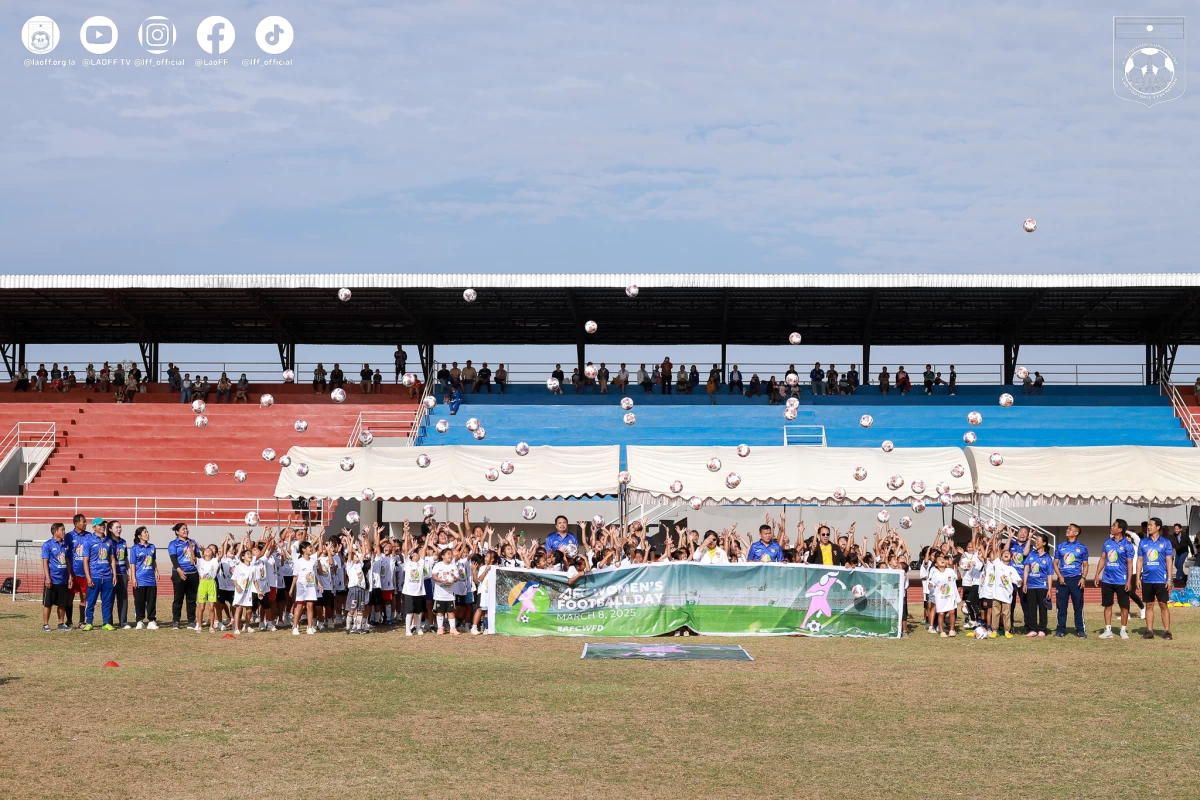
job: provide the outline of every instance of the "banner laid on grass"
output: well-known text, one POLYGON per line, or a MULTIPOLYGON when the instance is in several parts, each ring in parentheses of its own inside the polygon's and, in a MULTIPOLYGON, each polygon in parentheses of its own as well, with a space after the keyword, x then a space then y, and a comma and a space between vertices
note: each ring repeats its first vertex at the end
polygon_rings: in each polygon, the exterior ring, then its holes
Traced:
POLYGON ((512 635, 557 635, 639 637, 660 635, 686 626, 698 633, 712 635, 786 635, 900 637, 903 602, 902 585, 908 578, 902 571, 771 564, 704 565, 689 563, 668 563, 591 572, 570 585, 565 573, 511 568, 497 568, 488 627, 496 633, 512 635))
POLYGON ((712 661, 750 661, 754 660, 746 650, 739 645, 678 645, 674 644, 658 645, 624 642, 587 642, 580 659, 683 661, 693 660, 712 661))

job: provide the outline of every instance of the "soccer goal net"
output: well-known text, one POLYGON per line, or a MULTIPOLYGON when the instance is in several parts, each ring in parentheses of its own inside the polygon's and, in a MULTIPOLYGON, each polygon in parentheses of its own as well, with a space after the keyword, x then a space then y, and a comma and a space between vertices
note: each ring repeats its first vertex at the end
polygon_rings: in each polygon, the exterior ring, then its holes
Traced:
POLYGON ((43 574, 41 559, 42 540, 16 540, 13 564, 12 574, 6 576, 0 589, 0 594, 5 594, 15 601, 41 601, 43 574))

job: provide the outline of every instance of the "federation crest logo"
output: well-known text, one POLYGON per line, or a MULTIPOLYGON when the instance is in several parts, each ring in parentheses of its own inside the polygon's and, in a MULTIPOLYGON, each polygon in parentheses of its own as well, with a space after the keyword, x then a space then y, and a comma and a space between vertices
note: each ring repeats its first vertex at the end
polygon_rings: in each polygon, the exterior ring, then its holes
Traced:
POLYGON ((1176 99, 1184 94, 1186 87, 1185 17, 1114 17, 1113 82, 1114 93, 1121 99, 1139 103, 1148 107, 1176 99))

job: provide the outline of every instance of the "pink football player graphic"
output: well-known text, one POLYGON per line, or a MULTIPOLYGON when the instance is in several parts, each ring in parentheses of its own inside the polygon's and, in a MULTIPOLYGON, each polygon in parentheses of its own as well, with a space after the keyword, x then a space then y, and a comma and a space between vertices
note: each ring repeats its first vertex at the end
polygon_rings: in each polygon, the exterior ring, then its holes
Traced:
POLYGON ((808 611, 802 623, 801 628, 807 627, 810 620, 819 612, 827 617, 832 617, 832 613, 827 596, 835 583, 845 589, 845 585, 837 578, 837 573, 830 572, 822 576, 816 584, 806 590, 805 597, 810 598, 808 611))

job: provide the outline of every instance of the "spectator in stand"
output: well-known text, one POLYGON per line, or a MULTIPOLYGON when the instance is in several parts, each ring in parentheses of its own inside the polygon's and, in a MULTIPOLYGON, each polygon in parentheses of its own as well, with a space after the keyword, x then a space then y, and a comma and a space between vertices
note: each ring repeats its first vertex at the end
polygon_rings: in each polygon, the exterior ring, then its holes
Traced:
POLYGON ((49 376, 49 374, 45 367, 44 363, 41 363, 36 373, 36 391, 40 393, 45 385, 49 376))
POLYGON ((707 381, 714 381, 718 387, 721 385, 723 378, 722 370, 715 362, 709 372, 707 381))
POLYGON ((905 395, 911 391, 911 382, 908 374, 903 365, 901 365, 896 374, 896 387, 900 395, 905 395))
POLYGON ((406 371, 407 357, 407 353, 399 346, 394 353, 395 383, 399 383, 400 377, 406 371))
POLYGON ((891 377, 886 366, 884 366, 879 374, 878 379, 879 388, 882 395, 887 395, 889 391, 891 377))
POLYGON ((761 381, 757 373, 753 373, 748 387, 746 391, 746 397, 753 397, 758 396, 761 392, 761 381))
POLYGON ((700 376, 697 367, 694 363, 690 369, 688 377, 688 393, 689 395, 700 385, 700 376))
POLYGON ((462 377, 462 371, 459 367, 456 361, 452 361, 450 372, 450 377, 452 382, 461 385, 462 377))
POLYGON ((498 365, 495 375, 495 382, 499 389, 500 393, 505 393, 508 381, 508 374, 502 363, 498 365))
POLYGON ((653 393, 653 380, 644 363, 641 363, 637 375, 637 383, 642 387, 644 394, 648 395, 653 393))
POLYGON ((931 364, 927 364, 923 374, 924 394, 932 396, 933 392, 935 377, 931 364))
POLYGON ((851 369, 845 374, 849 383, 849 390, 848 394, 852 395, 857 393, 858 388, 861 386, 859 370, 857 370, 857 366, 852 364, 851 369))
POLYGON ((169 362, 167 370, 167 376, 168 388, 170 392, 180 391, 181 383, 181 379, 179 373, 179 369, 173 363, 169 362))
POLYGON ((373 371, 369 366, 369 364, 364 363, 363 367, 360 371, 360 392, 363 394, 369 394, 371 387, 371 380, 373 375, 373 371))
POLYGON ((655 364, 652 369, 651 380, 652 387, 661 387, 662 383, 660 369, 659 365, 655 364))
POLYGON ((558 382, 558 388, 552 393, 562 395, 564 393, 565 376, 560 364, 556 364, 551 376, 558 382))
POLYGON ((813 369, 810 372, 810 385, 813 396, 825 394, 825 388, 824 384, 825 372, 821 367, 820 362, 816 362, 813 369))
POLYGON ((123 365, 119 362, 112 371, 112 384, 114 388, 120 390, 124 395, 126 384, 126 373, 123 365))
POLYGON ((630 374, 625 363, 623 361, 613 381, 614 386, 623 394, 627 392, 630 378, 630 374))
POLYGON ((112 390, 112 385, 111 381, 112 375, 112 371, 108 362, 104 362, 99 374, 99 378, 94 387, 95 391, 102 393, 106 393, 112 390))
POLYGON ((734 364, 730 372, 728 382, 728 391, 730 395, 736 392, 743 395, 745 392, 742 375, 738 365, 734 364))
POLYGON ((242 373, 236 385, 234 398, 235 402, 239 401, 244 403, 248 403, 249 382, 245 373, 242 373))
POLYGON ((190 373, 185 373, 184 377, 180 385, 181 403, 189 403, 192 399, 192 394, 193 384, 190 373))
POLYGON ((674 380, 674 372, 673 365, 669 357, 665 357, 659 368, 661 386, 663 395, 670 395, 672 392, 672 388, 674 380))
POLYGON ((133 363, 127 377, 129 382, 131 392, 145 392, 145 385, 148 381, 143 381, 143 375, 140 368, 133 363))
POLYGON ((773 375, 769 379, 765 393, 768 398, 769 405, 774 405, 782 402, 782 398, 784 393, 780 391, 781 387, 773 375))
POLYGON ((835 365, 831 364, 829 369, 826 372, 826 393, 829 395, 837 395, 839 388, 838 384, 839 376, 835 365))
POLYGON ((64 365, 60 392, 67 393, 75 383, 74 374, 72 370, 66 365, 64 365))
POLYGON ((445 363, 442 363, 435 376, 435 384, 434 391, 440 393, 447 391, 450 381, 450 373, 445 363))
POLYGON ((676 384, 675 389, 677 394, 691 394, 691 385, 689 379, 689 375, 684 365, 680 363, 679 371, 676 377, 676 384))
POLYGON ((223 395, 226 403, 232 403, 232 383, 225 372, 222 372, 216 386, 216 403, 220 405, 223 395))
POLYGON ((127 386, 123 383, 119 385, 114 385, 114 396, 115 402, 122 404, 126 402, 127 398, 127 386))
POLYGON ((473 393, 479 393, 485 387, 488 393, 491 394, 491 382, 492 372, 488 366, 487 362, 483 362, 481 367, 478 371, 472 387, 473 393))
POLYGON ((718 377, 719 371, 712 371, 709 376, 706 383, 706 392, 710 401, 710 405, 716 405, 717 395, 719 387, 719 379, 718 377))
POLYGON ((344 372, 343 372, 338 363, 335 363, 330 373, 330 389, 344 388, 345 380, 344 372))
POLYGON ((58 392, 62 390, 62 372, 59 367, 58 363, 54 363, 50 371, 50 381, 49 381, 51 390, 58 392))
POLYGON ((574 394, 580 394, 583 389, 584 385, 583 379, 577 366, 573 371, 570 381, 573 388, 574 394))
POLYGON ((1042 388, 1044 384, 1044 378, 1040 374, 1040 372, 1034 371, 1034 387, 1038 395, 1042 395, 1042 388))
POLYGON ((19 368, 14 386, 13 391, 19 391, 28 392, 30 385, 29 371, 26 364, 22 363, 19 368))
POLYGON ((605 362, 601 362, 600 366, 597 372, 597 383, 599 394, 607 394, 610 374, 605 362))
POLYGON ((96 382, 96 371, 93 364, 89 363, 87 366, 85 373, 85 385, 88 387, 93 387, 96 382))
POLYGON ((1175 550, 1175 571, 1174 580, 1183 581, 1186 577, 1184 567, 1189 554, 1194 554, 1194 546, 1188 531, 1182 524, 1176 523, 1173 527, 1175 539, 1172 543, 1175 550))
POLYGON ((327 376, 327 372, 322 363, 318 362, 313 372, 313 386, 314 394, 322 394, 328 390, 327 376))
POLYGON ((1031 395, 1033 394, 1033 378, 1027 372, 1022 380, 1022 389, 1024 394, 1031 395))
POLYGON ((409 399, 417 399, 422 395, 424 388, 423 381, 421 377, 414 375, 416 379, 412 385, 413 386, 408 387, 408 391, 409 399))
POLYGON ((949 395, 953 396, 956 395, 957 374, 956 372, 955 365, 951 364, 949 370, 949 378, 948 385, 949 395))
POLYGON ((382 382, 383 378, 380 369, 376 368, 372 376, 372 389, 375 394, 381 393, 382 382))
POLYGON ((200 399, 207 404, 211 388, 209 380, 207 375, 204 375, 194 390, 194 395, 198 394, 200 399))
POLYGON ((461 371, 460 378, 465 391, 473 391, 477 384, 477 371, 469 358, 465 366, 461 371))

